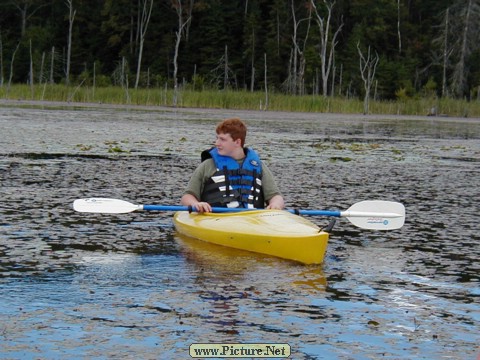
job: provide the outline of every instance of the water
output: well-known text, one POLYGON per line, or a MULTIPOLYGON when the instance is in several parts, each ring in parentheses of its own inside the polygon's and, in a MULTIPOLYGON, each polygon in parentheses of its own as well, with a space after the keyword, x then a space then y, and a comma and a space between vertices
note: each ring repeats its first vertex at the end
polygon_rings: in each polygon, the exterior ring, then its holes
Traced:
MULTIPOLYGON (((10 103, 0 108, 0 358, 188 359, 191 343, 289 343, 293 359, 474 359, 479 352, 480 255, 478 218, 480 143, 480 119, 426 118, 193 110, 109 108, 105 106, 41 108, 14 107, 10 103), (250 125, 247 143, 259 151, 275 174, 289 207, 344 210, 357 201, 379 199, 403 202, 408 213, 404 228, 384 233, 357 229, 345 219, 337 220, 323 266, 306 266, 275 258, 223 248, 179 236, 172 227, 171 213, 135 213, 116 215, 80 214, 73 211, 71 203, 78 198, 99 196, 117 198, 140 204, 177 204, 189 175, 199 161, 199 153, 214 142, 214 126, 220 119, 238 115, 250 125)), ((330 219, 319 217, 312 220, 324 227, 330 219)))

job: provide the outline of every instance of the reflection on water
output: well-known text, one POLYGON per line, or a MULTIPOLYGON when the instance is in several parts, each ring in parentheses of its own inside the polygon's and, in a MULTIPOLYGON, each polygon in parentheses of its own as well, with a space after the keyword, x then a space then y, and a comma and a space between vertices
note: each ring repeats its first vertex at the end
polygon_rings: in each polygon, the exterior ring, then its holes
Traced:
MULTIPOLYGON (((192 170, 199 163, 198 152, 211 145, 214 125, 225 113, 149 111, 14 109, 0 108, 0 324, 1 353, 7 358, 56 358, 60 357, 131 358, 189 358, 188 347, 193 342, 290 343, 294 359, 405 358, 475 358, 478 348, 480 250, 477 221, 479 191, 480 122, 469 119, 389 119, 335 115, 251 112, 236 114, 247 119, 251 130, 248 141, 263 154, 278 180, 290 207, 345 210, 357 201, 376 199, 399 201, 406 205, 407 219, 403 229, 390 232, 376 232, 357 229, 345 219, 337 220, 323 266, 305 266, 284 260, 222 247, 179 236, 172 227, 172 213, 135 213, 117 215, 77 214, 70 208, 74 199, 93 196, 120 198, 140 204, 176 204, 192 170)), ((313 218, 319 226, 327 226, 329 218, 313 218)))

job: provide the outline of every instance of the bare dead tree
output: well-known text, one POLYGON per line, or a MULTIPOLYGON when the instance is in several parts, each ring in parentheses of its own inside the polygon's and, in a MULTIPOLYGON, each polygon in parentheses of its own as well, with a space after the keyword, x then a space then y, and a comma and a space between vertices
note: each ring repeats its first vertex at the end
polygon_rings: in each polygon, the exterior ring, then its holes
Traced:
POLYGON ((49 5, 51 1, 28 0, 11 0, 12 5, 16 7, 20 13, 21 25, 21 37, 25 36, 27 20, 32 16, 41 8, 49 5), (37 5, 34 9, 30 11, 31 7, 37 5))
POLYGON ((66 4, 69 10, 69 24, 67 52, 66 73, 66 84, 68 87, 69 83, 70 70, 71 62, 71 58, 72 38, 73 24, 76 12, 77 11, 73 9, 73 0, 66 0, 66 4))
POLYGON ((281 39, 280 30, 280 16, 277 8, 276 15, 276 36, 277 52, 277 56, 280 56, 280 37, 281 39))
POLYGON ((187 19, 190 19, 186 23, 184 35, 185 35, 185 41, 188 42, 189 40, 190 27, 192 22, 191 20, 194 7, 194 0, 189 0, 189 2, 188 6, 186 10, 187 15, 187 19))
POLYGON ((218 87, 223 81, 223 89, 226 90, 231 84, 234 88, 238 88, 237 83, 236 77, 229 65, 228 54, 228 46, 225 47, 224 55, 220 59, 217 66, 211 71, 212 75, 212 79, 211 83, 218 87))
POLYGON ((12 54, 12 56, 10 64, 10 72, 8 84, 6 94, 8 95, 11 85, 13 77, 13 72, 15 56, 17 51, 18 51, 20 44, 20 42, 19 42, 16 47, 12 54))
POLYGON ((480 22, 480 0, 459 0, 458 5, 458 12, 455 17, 458 20, 462 22, 462 27, 459 33, 460 38, 459 44, 460 44, 458 61, 456 61, 452 78, 452 86, 453 90, 458 97, 464 95, 467 88, 467 79, 469 71, 467 68, 467 63, 472 52, 478 48, 480 37, 478 22, 480 22))
POLYGON ((126 57, 122 57, 121 70, 122 87, 125 89, 125 94, 127 103, 129 104, 130 102, 129 83, 128 74, 128 61, 124 58, 126 57))
POLYGON ((305 55, 305 51, 310 29, 312 16, 312 6, 308 7, 308 17, 296 21, 296 13, 293 0, 292 0, 291 5, 293 24, 293 31, 292 40, 294 48, 293 51, 293 62, 291 70, 291 85, 290 89, 292 94, 303 94, 304 86, 304 79, 306 63, 305 55), (307 21, 307 27, 304 38, 298 41, 298 31, 300 24, 305 21, 307 21))
POLYGON ((449 96, 448 83, 448 72, 451 64, 450 59, 455 49, 455 45, 452 39, 451 30, 451 22, 452 22, 450 14, 452 10, 448 7, 443 15, 442 24, 437 32, 438 36, 433 39, 432 44, 438 49, 432 54, 433 58, 432 65, 438 65, 442 67, 442 90, 441 92, 443 98, 449 96))
POLYGON ((33 99, 34 91, 34 83, 33 64, 32 43, 31 38, 29 41, 29 47, 30 63, 29 80, 31 92, 31 96, 33 99))
POLYGON ((45 52, 42 52, 42 56, 41 60, 40 69, 38 77, 38 83, 41 85, 44 79, 44 73, 45 59, 46 55, 45 52))
POLYGON ((54 82, 53 76, 54 72, 54 66, 55 52, 55 48, 53 45, 52 50, 51 56, 50 71, 50 76, 49 81, 52 85, 54 82))
POLYGON ((298 24, 296 20, 294 4, 293 0, 291 2, 292 15, 293 19, 293 24, 294 26, 292 38, 294 46, 294 48, 292 52, 293 58, 293 63, 290 72, 291 80, 291 84, 290 89, 292 94, 296 94, 297 84, 297 58, 298 54, 297 47, 298 49, 297 40, 297 36, 298 24))
POLYGON ((331 85, 331 89, 330 93, 332 97, 333 96, 335 95, 335 83, 336 73, 336 69, 335 62, 332 67, 332 78, 331 85))
POLYGON ((265 52, 264 55, 264 67, 265 69, 264 74, 265 92, 265 106, 264 110, 267 110, 269 105, 268 87, 267 76, 267 56, 265 52))
POLYGON ((467 65, 471 54, 475 51, 479 49, 480 37, 480 33, 478 25, 480 21, 480 0, 457 0, 454 5, 450 6, 444 13, 438 36, 432 40, 438 50, 434 55, 433 63, 442 66, 442 96, 446 97, 452 94, 459 96, 466 95, 468 88, 469 69, 467 65))
MULTIPOLYGON (((175 8, 177 14, 178 20, 178 29, 176 32, 176 37, 174 59, 174 72, 173 76, 174 82, 174 86, 173 105, 177 107, 178 91, 178 81, 177 77, 178 71, 178 57, 180 45, 182 37, 184 30, 191 20, 191 10, 188 10, 187 6, 187 14, 189 14, 186 20, 184 18, 184 11, 183 7, 182 0, 173 0, 172 6, 175 8)), ((193 0, 190 0, 190 7, 193 8, 193 0)))
POLYGON ((364 101, 364 114, 368 114, 369 110, 369 101, 371 89, 374 77, 375 77, 376 67, 379 61, 379 56, 377 52, 375 56, 371 55, 370 45, 368 48, 366 59, 360 48, 360 44, 357 42, 357 47, 360 58, 359 64, 361 76, 364 83, 365 94, 364 101))
POLYGON ((320 38, 319 51, 321 63, 322 88, 324 97, 328 95, 328 81, 333 64, 333 56, 337 43, 336 39, 340 32, 343 26, 343 20, 334 33, 331 36, 331 26, 332 14, 336 1, 330 2, 326 0, 322 0, 327 13, 326 16, 322 16, 316 6, 315 0, 311 0, 311 4, 314 10, 320 33, 320 38))
MULTIPOLYGON (((252 92, 254 91, 255 81, 255 62, 254 64, 255 56, 255 32, 253 28, 252 29, 252 44, 251 49, 251 74, 250 91, 252 92)), ((247 0, 247 2, 248 4, 248 0, 247 0)))
POLYGON ((292 94, 294 90, 293 73, 294 66, 293 64, 294 50, 293 47, 290 51, 290 55, 288 65, 288 71, 289 69, 288 75, 284 82, 282 83, 282 87, 288 94, 292 94))
POLYGON ((92 98, 95 98, 96 79, 96 62, 94 62, 93 65, 93 71, 92 88, 92 98))
POLYGON ((139 37, 139 47, 137 63, 137 67, 135 85, 135 89, 137 89, 139 84, 141 69, 141 64, 142 60, 145 37, 153 7, 153 0, 141 0, 141 14, 139 17, 138 31, 139 37))
POLYGON ((339 95, 342 95, 342 91, 343 75, 343 64, 340 65, 339 83, 339 95))
POLYGON ((400 0, 397 0, 397 27, 398 43, 399 53, 401 53, 402 49, 401 31, 400 28, 401 13, 400 6, 400 0))
POLYGON ((448 95, 447 74, 447 70, 449 65, 449 61, 450 57, 453 52, 453 47, 449 43, 450 8, 447 8, 444 19, 444 26, 441 32, 440 38, 435 39, 441 42, 443 48, 442 51, 442 97, 447 97, 448 95))
POLYGON ((447 7, 444 24, 445 22, 444 33, 443 50, 442 59, 443 57, 442 76, 442 97, 446 97, 447 95, 447 69, 449 57, 452 51, 448 49, 448 40, 449 18, 449 7, 448 9, 447 7))
POLYGON ((228 87, 229 81, 229 75, 228 56, 228 47, 229 46, 225 45, 225 49, 224 58, 225 59, 224 64, 224 85, 223 87, 225 91, 228 87))

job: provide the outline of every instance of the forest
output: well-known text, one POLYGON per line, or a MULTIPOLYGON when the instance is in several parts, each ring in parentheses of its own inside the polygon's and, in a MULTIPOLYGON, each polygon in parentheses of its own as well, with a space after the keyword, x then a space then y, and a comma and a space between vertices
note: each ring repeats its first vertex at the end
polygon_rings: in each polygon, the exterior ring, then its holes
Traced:
POLYGON ((132 88, 211 89, 227 89, 253 91, 269 91, 292 95, 314 94, 349 98, 391 100, 414 97, 445 97, 480 101, 480 0, 172 0, 0 0, 0 85, 53 83, 80 86, 119 86, 132 88))

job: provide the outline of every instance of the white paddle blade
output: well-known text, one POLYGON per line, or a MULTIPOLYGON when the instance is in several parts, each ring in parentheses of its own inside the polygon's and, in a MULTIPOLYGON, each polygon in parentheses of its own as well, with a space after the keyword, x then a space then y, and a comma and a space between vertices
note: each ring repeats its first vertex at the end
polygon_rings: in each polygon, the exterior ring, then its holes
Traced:
POLYGON ((78 212, 91 213, 107 213, 112 214, 127 213, 142 209, 142 205, 135 205, 126 201, 122 200, 105 198, 89 198, 85 199, 78 199, 74 201, 73 206, 74 210, 78 212))
POLYGON ((346 211, 342 213, 351 223, 363 229, 378 230, 392 230, 401 228, 404 224, 405 220, 405 208, 403 204, 396 202, 375 200, 373 201, 362 201, 353 205, 346 211))

